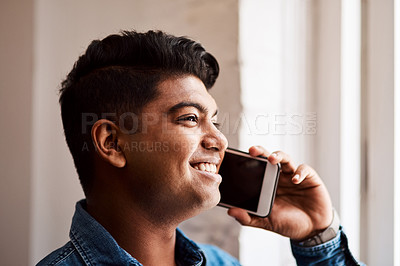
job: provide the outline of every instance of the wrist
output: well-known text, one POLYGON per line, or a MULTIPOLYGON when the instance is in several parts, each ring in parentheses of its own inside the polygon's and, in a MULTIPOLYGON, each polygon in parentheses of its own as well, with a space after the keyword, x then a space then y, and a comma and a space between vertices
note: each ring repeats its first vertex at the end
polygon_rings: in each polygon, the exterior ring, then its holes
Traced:
POLYGON ((340 224, 340 220, 338 215, 335 209, 332 210, 333 214, 333 215, 331 223, 327 228, 321 231, 316 233, 315 235, 304 240, 298 241, 292 240, 292 242, 296 245, 306 247, 315 246, 329 241, 336 237, 337 234, 339 230, 340 224))

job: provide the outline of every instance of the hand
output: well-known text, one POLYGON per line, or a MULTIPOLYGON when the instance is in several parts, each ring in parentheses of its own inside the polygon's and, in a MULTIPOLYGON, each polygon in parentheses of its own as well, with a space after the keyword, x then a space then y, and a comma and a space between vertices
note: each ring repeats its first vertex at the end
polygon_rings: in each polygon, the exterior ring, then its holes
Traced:
POLYGON ((273 164, 281 163, 281 172, 273 207, 270 214, 266 219, 249 214, 245 210, 238 208, 232 208, 228 210, 228 214, 236 219, 243 225, 261 228, 272 231, 298 241, 306 239, 319 233, 328 227, 333 219, 332 206, 329 194, 321 179, 315 171, 310 166, 303 164, 297 167, 288 155, 280 151, 271 154, 263 148, 259 146, 254 146, 249 149, 250 156, 265 156, 273 164))

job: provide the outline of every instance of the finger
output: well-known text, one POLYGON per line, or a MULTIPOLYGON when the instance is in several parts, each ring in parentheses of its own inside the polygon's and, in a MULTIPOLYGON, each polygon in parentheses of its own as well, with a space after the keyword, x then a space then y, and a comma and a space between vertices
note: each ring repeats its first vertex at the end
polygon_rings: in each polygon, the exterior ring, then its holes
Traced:
POLYGON ((245 226, 262 227, 262 224, 258 221, 260 218, 250 215, 246 210, 239 208, 230 208, 228 211, 228 215, 232 216, 234 218, 241 224, 245 226))
POLYGON ((292 179, 292 181, 294 184, 298 184, 302 183, 305 179, 311 177, 315 175, 315 170, 309 166, 305 164, 302 164, 296 169, 295 174, 292 179))
POLYGON ((232 208, 228 210, 228 215, 229 215, 235 218, 240 224, 245 225, 249 225, 251 222, 251 218, 249 214, 244 210, 239 208, 232 208))
POLYGON ((251 156, 255 156, 255 157, 259 156, 263 156, 268 157, 270 154, 271 153, 267 151, 264 147, 260 146, 253 146, 249 148, 249 153, 251 156))
POLYGON ((286 174, 292 174, 295 172, 296 168, 296 166, 294 162, 289 155, 281 151, 274 151, 268 158, 268 159, 272 164, 276 164, 280 163, 282 168, 282 172, 286 174))
POLYGON ((241 225, 262 228, 268 230, 272 230, 272 226, 268 218, 263 218, 252 215, 251 215, 244 210, 239 208, 232 208, 228 210, 228 215, 229 215, 235 218, 241 225))

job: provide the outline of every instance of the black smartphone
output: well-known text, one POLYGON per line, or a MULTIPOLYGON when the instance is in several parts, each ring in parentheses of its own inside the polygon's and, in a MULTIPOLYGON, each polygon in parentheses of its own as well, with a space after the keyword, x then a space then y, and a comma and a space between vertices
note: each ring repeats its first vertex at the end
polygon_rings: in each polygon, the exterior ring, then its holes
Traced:
POLYGON ((238 207, 244 209, 250 213, 264 218, 270 214, 275 196, 280 172, 280 165, 273 165, 264 157, 254 157, 245 152, 230 148, 227 148, 224 158, 219 170, 219 174, 223 177, 219 188, 221 195, 221 199, 219 205, 227 208, 234 207, 238 207))

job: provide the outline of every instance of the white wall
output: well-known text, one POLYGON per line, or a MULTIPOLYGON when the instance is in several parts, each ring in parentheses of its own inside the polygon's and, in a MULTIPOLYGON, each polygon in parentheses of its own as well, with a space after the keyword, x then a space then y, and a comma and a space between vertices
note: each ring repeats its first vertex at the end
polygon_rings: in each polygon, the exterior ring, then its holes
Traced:
POLYGON ((33 40, 33 2, 29 0, 23 1, 5 0, 0 2, 0 128, 0 146, 2 150, 0 154, 0 233, 1 237, 0 246, 0 265, 27 265, 29 260, 28 252, 29 248, 30 200, 31 178, 31 134, 32 130, 31 115, 32 78, 33 40))
POLYGON ((361 79, 361 2, 358 0, 343 0, 341 4, 341 60, 340 119, 340 177, 341 181, 340 186, 340 207, 341 220, 346 229, 350 240, 350 245, 353 255, 360 258, 360 208, 361 186, 361 79))
MULTIPOLYGON (((400 0, 395 0, 394 3, 394 58, 394 109, 394 155, 394 200, 394 220, 394 240, 395 242, 393 248, 395 250, 400 250, 400 165, 395 162, 400 162, 400 0)), ((400 254, 395 252, 394 265, 400 266, 400 254)))
MULTIPOLYGON (((318 1, 260 1, 251 1, 241 0, 240 39, 243 111, 248 121, 242 124, 240 144, 242 150, 253 144, 261 144, 271 151, 278 149, 288 152, 298 164, 307 163, 315 168, 327 186, 330 192, 333 204, 340 214, 348 236, 351 250, 355 256, 359 258, 360 234, 360 140, 361 122, 360 111, 361 95, 360 91, 361 39, 361 3, 357 1, 338 1, 334 0, 318 1), (260 116, 270 129, 261 133, 255 129, 260 125, 260 116)), ((243 228, 241 236, 241 257, 243 262, 253 266, 257 261, 265 264, 282 265, 294 264, 288 252, 288 241, 257 229, 243 228)))
MULTIPOLYGON (((319 119, 314 101, 312 82, 312 45, 307 45, 313 43, 312 12, 312 7, 309 2, 292 0, 279 1, 271 0, 248 1, 242 0, 240 4, 240 42, 241 76, 243 116, 240 133, 240 148, 245 151, 252 145, 262 145, 270 151, 282 150, 288 153, 299 164, 304 162, 314 166, 314 142, 317 136, 317 128, 319 119)), ((240 238, 241 248, 241 262, 245 265, 296 265, 291 252, 289 240, 273 233, 258 229, 243 227, 240 238)))
POLYGON ((370 0, 364 7, 366 16, 363 26, 363 31, 365 38, 364 54, 365 58, 365 72, 363 89, 365 94, 365 112, 364 116, 365 138, 367 142, 365 167, 366 173, 366 180, 364 188, 366 208, 364 230, 366 234, 363 239, 364 245, 363 255, 369 265, 394 265, 394 256, 400 251, 394 249, 396 241, 400 240, 394 238, 394 212, 395 198, 394 153, 395 137, 400 138, 394 135, 394 101, 395 97, 394 76, 394 0, 370 0))

